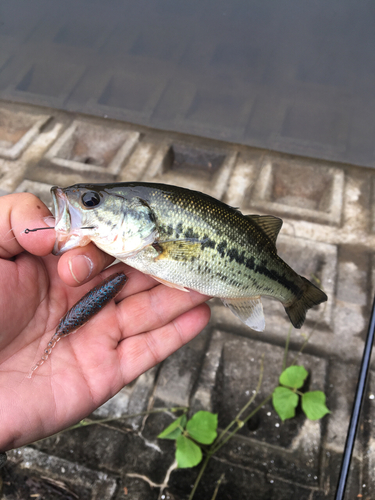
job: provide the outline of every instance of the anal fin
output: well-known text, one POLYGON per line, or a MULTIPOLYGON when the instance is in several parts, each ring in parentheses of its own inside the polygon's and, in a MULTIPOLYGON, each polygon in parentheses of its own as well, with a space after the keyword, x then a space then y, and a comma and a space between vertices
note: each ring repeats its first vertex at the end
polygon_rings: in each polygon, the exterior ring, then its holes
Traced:
POLYGON ((230 309, 238 318, 251 328, 256 331, 263 331, 265 327, 265 320, 263 312, 263 308, 260 296, 256 297, 249 297, 232 299, 224 298, 221 299, 224 305, 230 309))

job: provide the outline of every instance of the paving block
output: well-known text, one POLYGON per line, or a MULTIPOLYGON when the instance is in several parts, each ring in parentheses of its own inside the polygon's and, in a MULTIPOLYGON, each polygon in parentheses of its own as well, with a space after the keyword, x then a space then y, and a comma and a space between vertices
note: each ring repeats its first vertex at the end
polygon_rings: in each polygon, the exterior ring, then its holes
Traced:
POLYGON ((283 500, 290 500, 294 499, 303 500, 312 500, 312 496, 314 492, 314 489, 305 487, 303 484, 298 484, 286 481, 281 478, 275 477, 268 474, 267 480, 270 485, 270 496, 265 498, 264 500, 283 500))
POLYGON ((125 475, 125 476, 122 480, 117 497, 116 495, 116 500, 146 500, 159 500, 160 496, 160 489, 150 486, 147 480, 140 477, 134 477, 125 475))
MULTIPOLYGON (((326 494, 325 498, 329 499, 333 498, 336 490, 342 459, 342 454, 338 454, 327 450, 323 455, 322 466, 325 472, 323 485, 322 489, 326 494)), ((363 472, 362 461, 354 457, 352 459, 345 492, 345 499, 366 499, 366 493, 363 487, 363 472)), ((315 500, 315 496, 312 498, 315 500)))
POLYGON ((151 116, 166 87, 170 74, 169 67, 151 59, 140 60, 131 56, 124 56, 123 64, 129 68, 125 71, 116 69, 104 70, 95 89, 95 94, 88 101, 84 107, 84 112, 102 116, 109 116, 113 118, 135 123, 140 123, 149 122, 151 116), (152 66, 154 72, 152 81, 147 75, 152 66), (130 68, 136 61, 137 72, 130 68))
MULTIPOLYGON (((157 368, 152 368, 140 376, 134 381, 126 386, 114 396, 95 411, 91 416, 101 419, 119 419, 128 415, 135 415, 147 411, 152 393, 154 389, 154 385, 157 368)), ((121 421, 128 427, 130 426, 134 429, 138 429, 143 421, 144 416, 140 415, 131 418, 127 418, 121 421)))
MULTIPOLYGON (((258 500, 271 500, 272 483, 268 482, 265 474, 252 468, 245 468, 214 458, 212 458, 208 465, 197 489, 194 500, 204 500, 211 499, 217 486, 217 482, 222 478, 222 481, 218 489, 217 500, 248 500, 251 498, 258 500)), ((172 473, 170 481, 170 487, 165 491, 173 500, 187 500, 200 469, 199 465, 191 469, 178 469, 172 473)))
MULTIPOLYGON (((112 474, 117 476, 126 472, 146 474, 155 482, 162 482, 169 465, 162 457, 162 446, 154 433, 150 436, 146 436, 142 433, 126 419, 112 420, 108 422, 83 426, 71 430, 67 430, 57 436, 53 436, 34 444, 39 451, 58 456, 66 460, 73 461, 90 469, 102 471, 108 471, 112 474)), ((173 461, 173 454, 170 459, 173 461)))
POLYGON ((301 218, 305 220, 314 221, 324 224, 339 225, 341 220, 344 186, 344 171, 339 168, 325 166, 312 160, 306 160, 269 155, 264 158, 257 181, 254 186, 251 199, 251 206, 279 215, 283 215, 293 218, 301 218))
POLYGON ((340 247, 339 251, 336 292, 336 299, 333 318, 334 330, 340 337, 340 344, 337 344, 337 355, 344 359, 354 359, 362 355, 363 345, 367 330, 370 304, 369 303, 368 292, 371 287, 370 258, 371 255, 359 246, 349 245, 340 247))
MULTIPOLYGON (((286 262, 299 274, 307 278, 319 287, 322 288, 329 298, 327 302, 315 307, 308 312, 307 317, 307 322, 318 322, 325 326, 330 327, 332 326, 333 299, 335 290, 337 267, 337 247, 334 245, 306 240, 285 235, 280 235, 277 241, 277 247, 279 256, 286 262)), ((274 305, 276 301, 268 302, 274 305)))
POLYGON ((28 113, 22 110, 12 109, 8 107, 0 107, 0 157, 11 160, 18 159, 26 149, 37 136, 42 128, 51 117, 46 114, 36 114, 28 113))
POLYGON ((324 91, 319 85, 312 84, 304 89, 299 96, 280 98, 274 118, 278 129, 270 142, 270 147, 279 151, 286 151, 317 158, 334 159, 345 152, 349 134, 351 110, 345 93, 336 88, 325 87, 324 91))
POLYGON ((198 147, 187 142, 182 144, 180 141, 169 141, 164 144, 163 149, 160 149, 159 156, 152 161, 142 179, 146 181, 159 182, 169 184, 176 184, 191 189, 202 191, 215 197, 221 200, 226 190, 231 174, 236 162, 237 152, 218 148, 198 147))
POLYGON ((228 87, 221 90, 213 92, 215 84, 214 80, 207 80, 203 79, 197 87, 190 104, 186 111, 183 122, 184 129, 196 135, 217 138, 223 140, 227 140, 233 135, 234 129, 237 136, 242 136, 245 130, 251 111, 256 93, 256 86, 248 82, 237 81, 232 77, 228 87), (232 91, 235 87, 236 91, 232 91))
MULTIPOLYGON (((257 173, 257 168, 262 158, 262 151, 253 150, 247 152, 241 151, 239 154, 231 176, 228 185, 223 201, 233 207, 240 207, 241 211, 243 206, 248 206, 251 188, 255 181, 257 173)), ((245 216, 248 212, 244 211, 245 216)))
POLYGON ((174 406, 189 406, 191 392, 199 374, 207 342, 208 331, 203 332, 193 340, 173 354, 164 361, 160 369, 157 380, 154 393, 155 405, 167 407, 174 406))
POLYGON ((156 123, 160 122, 165 124, 165 128, 169 126, 169 130, 178 130, 178 124, 182 124, 184 116, 191 102, 196 91, 196 85, 188 79, 187 80, 181 72, 173 76, 169 81, 152 115, 152 122, 156 124, 156 123))
POLYGON ((140 136, 139 132, 131 131, 109 126, 94 124, 89 121, 75 120, 71 125, 54 144, 46 154, 46 158, 53 164, 61 167, 84 172, 93 172, 116 175, 120 172, 123 164, 132 152, 136 145, 140 136))
POLYGON ((53 71, 51 71, 48 60, 51 55, 47 47, 39 46, 39 52, 37 56, 32 51, 32 45, 24 50, 18 51, 12 61, 7 70, 12 75, 11 80, 2 93, 2 98, 15 101, 64 108, 64 103, 84 73, 86 69, 82 62, 74 61, 74 51, 72 54, 62 51, 55 53, 53 57, 59 57, 59 63, 53 71))
POLYGON ((106 499, 111 500, 114 496, 117 486, 116 479, 109 474, 98 471, 92 470, 78 464, 55 456, 49 455, 29 447, 24 447, 7 453, 10 461, 18 463, 21 469, 26 469, 41 476, 46 476, 51 479, 66 484, 82 499, 99 500, 106 499))
POLYGON ((164 141, 158 141, 154 140, 148 136, 143 137, 126 163, 118 176, 119 181, 124 182, 141 181, 145 174, 146 169, 150 168, 151 170, 159 168, 159 163, 162 162, 165 157, 167 147, 164 141))
POLYGON ((21 183, 27 169, 27 164, 21 160, 6 160, 0 158, 0 188, 5 194, 9 194, 13 192, 16 187, 21 183))
MULTIPOLYGON (((325 448, 331 452, 338 455, 342 454, 345 444, 348 427, 352 409, 359 371, 359 365, 350 364, 346 364, 333 360, 330 364, 329 376, 327 380, 329 395, 329 406, 331 413, 329 418, 326 423, 326 437, 325 448)), ((354 451, 354 455, 357 459, 361 459, 363 451, 362 430, 359 434, 354 451)))
POLYGON ((363 240, 363 237, 370 232, 373 227, 373 209, 374 205, 371 200, 371 195, 373 187, 373 177, 369 171, 365 169, 352 169, 345 171, 345 186, 342 223, 346 231, 357 235, 361 234, 360 240, 363 240))
MULTIPOLYGON (((207 408, 219 414, 219 428, 225 428, 250 398, 258 382, 260 371, 260 359, 264 355, 264 374, 260 391, 251 407, 253 409, 272 392, 278 384, 278 378, 281 372, 284 352, 283 348, 215 330, 212 338, 201 373, 192 398, 192 410, 202 409, 202 393, 212 404, 213 408, 207 408), (207 389, 202 391, 203 381, 206 385, 208 379, 215 382, 210 386, 211 396, 207 398, 207 389), (210 364, 211 352, 216 363, 210 364), (216 360, 220 349, 220 361, 216 360)), ((246 467, 253 467, 273 475, 312 486, 317 486, 315 476, 320 477, 319 459, 323 436, 321 423, 307 420, 299 407, 295 418, 282 423, 269 401, 259 411, 241 430, 234 441, 229 442, 220 454, 225 460, 246 467), (295 470, 290 466, 295 463, 295 470)), ((298 360, 298 364, 303 364, 309 372, 309 377, 303 390, 325 390, 325 381, 327 365, 325 360, 304 353, 298 360)), ((293 353, 289 352, 289 360, 293 359, 293 353)))

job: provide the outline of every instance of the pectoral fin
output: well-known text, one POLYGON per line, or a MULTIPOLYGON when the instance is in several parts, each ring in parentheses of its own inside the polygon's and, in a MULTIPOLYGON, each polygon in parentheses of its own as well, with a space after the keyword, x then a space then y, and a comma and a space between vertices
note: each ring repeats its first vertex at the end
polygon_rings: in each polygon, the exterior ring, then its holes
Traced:
POLYGON ((236 316, 248 326, 256 331, 263 331, 265 327, 265 320, 263 312, 263 308, 260 297, 247 297, 245 298, 233 299, 223 298, 221 299, 225 306, 229 308, 236 316))
POLYGON ((194 257, 198 257, 201 251, 201 243, 195 239, 189 240, 188 238, 183 240, 174 240, 163 242, 158 241, 154 246, 159 252, 159 255, 154 259, 157 260, 166 259, 170 260, 181 261, 189 261, 194 257))

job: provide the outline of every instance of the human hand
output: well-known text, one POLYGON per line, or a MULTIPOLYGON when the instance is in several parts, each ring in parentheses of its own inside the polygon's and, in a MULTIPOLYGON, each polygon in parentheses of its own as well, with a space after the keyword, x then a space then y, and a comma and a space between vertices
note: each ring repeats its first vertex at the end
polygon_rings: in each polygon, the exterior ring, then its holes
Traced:
POLYGON ((164 359, 193 338, 206 326, 210 315, 205 296, 194 292, 188 293, 157 284, 153 279, 123 264, 117 264, 109 269, 103 270, 114 260, 91 244, 70 251, 59 258, 50 254, 55 240, 55 231, 42 231, 25 234, 24 228, 48 227, 44 219, 51 215, 46 206, 34 195, 24 193, 0 197, 0 413, 1 417, 0 436, 0 452, 27 444, 57 432, 81 420, 119 391, 125 385, 150 368, 164 359), (32 366, 39 360, 61 317, 91 288, 116 271, 124 271, 128 278, 125 287, 115 299, 76 333, 61 340, 46 362, 28 378, 32 366))

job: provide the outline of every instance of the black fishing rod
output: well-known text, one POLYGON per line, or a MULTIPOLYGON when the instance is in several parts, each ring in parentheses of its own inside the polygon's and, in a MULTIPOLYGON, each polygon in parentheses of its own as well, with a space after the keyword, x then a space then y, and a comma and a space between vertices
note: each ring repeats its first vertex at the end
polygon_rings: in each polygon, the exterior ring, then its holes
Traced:
POLYGON ((350 465, 358 427, 361 410, 363 403, 370 364, 372 348, 374 339, 375 325, 375 296, 374 298, 369 325, 360 369, 353 407, 343 454, 341 466, 336 493, 335 500, 343 500, 344 498, 345 490, 348 478, 350 465))

